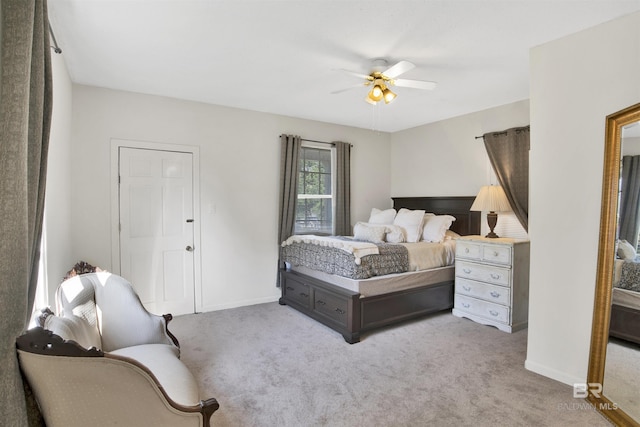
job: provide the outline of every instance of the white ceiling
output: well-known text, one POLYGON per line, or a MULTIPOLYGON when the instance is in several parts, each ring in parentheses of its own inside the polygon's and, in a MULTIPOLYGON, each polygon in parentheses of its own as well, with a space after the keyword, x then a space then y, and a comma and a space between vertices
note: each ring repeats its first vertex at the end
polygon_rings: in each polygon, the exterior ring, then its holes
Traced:
POLYGON ((529 49, 533 47, 640 9, 640 0, 451 0, 397 1, 321 0, 203 0, 199 1, 103 0, 49 0, 50 22, 73 82, 82 84, 178 98, 383 131, 392 132, 529 98, 529 49), (384 57, 392 64, 400 60, 412 61, 417 66, 400 78, 437 81, 439 86, 433 91, 394 87, 398 97, 392 104, 372 106, 363 101, 368 89, 363 86, 338 94, 331 92, 359 83, 358 79, 336 69, 347 69, 368 75, 370 59, 384 57))

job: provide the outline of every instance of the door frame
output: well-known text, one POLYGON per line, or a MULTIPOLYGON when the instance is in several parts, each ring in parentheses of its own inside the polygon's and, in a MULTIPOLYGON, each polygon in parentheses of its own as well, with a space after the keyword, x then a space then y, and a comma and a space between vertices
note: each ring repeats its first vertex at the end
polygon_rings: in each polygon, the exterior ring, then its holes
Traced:
POLYGON ((113 272, 117 274, 121 273, 120 257, 119 202, 119 149, 123 147, 127 148, 188 153, 192 154, 193 193, 194 245, 195 249, 194 258, 194 278, 195 312, 202 312, 202 298, 201 257, 200 192, 199 147, 195 146, 122 139, 112 138, 110 142, 110 167, 111 209, 111 263, 113 272))

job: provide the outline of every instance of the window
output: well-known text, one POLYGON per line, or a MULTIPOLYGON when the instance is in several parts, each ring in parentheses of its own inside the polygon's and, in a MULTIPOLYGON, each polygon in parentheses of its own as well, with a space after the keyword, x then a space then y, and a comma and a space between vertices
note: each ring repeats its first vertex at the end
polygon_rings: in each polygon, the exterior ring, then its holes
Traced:
POLYGON ((298 187, 296 209, 296 217, 294 229, 294 234, 333 234, 333 201, 334 187, 333 180, 334 159, 333 150, 329 147, 321 147, 309 145, 303 145, 300 153, 298 173, 298 187))

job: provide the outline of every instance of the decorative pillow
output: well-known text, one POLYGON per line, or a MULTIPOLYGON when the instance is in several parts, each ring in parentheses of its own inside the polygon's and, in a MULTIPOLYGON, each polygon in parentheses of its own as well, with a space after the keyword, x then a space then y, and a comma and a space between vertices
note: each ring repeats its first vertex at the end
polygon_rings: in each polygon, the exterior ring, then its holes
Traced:
POLYGON ((624 260, 633 260, 637 257, 636 249, 628 241, 624 240, 618 240, 618 246, 617 253, 618 257, 624 260))
POLYGON ((449 240, 455 239, 460 237, 462 236, 451 230, 447 230, 446 229, 444 241, 449 240))
POLYGON ((403 208, 398 211, 392 225, 396 225, 402 228, 405 239, 405 241, 410 243, 419 241, 422 231, 422 226, 425 214, 425 210, 411 210, 403 208))
POLYGON ((448 215, 435 215, 424 218, 427 220, 423 227, 422 236, 422 240, 429 242, 442 242, 445 238, 445 234, 455 219, 455 217, 448 215))
POLYGON ((78 316, 62 317, 51 315, 45 319, 44 328, 50 331, 66 340, 72 340, 76 342, 81 346, 87 349, 92 347, 101 348, 101 340, 97 328, 92 326, 84 319, 78 316))
POLYGON ((392 209, 381 210, 376 208, 372 208, 370 216, 368 223, 371 224, 382 224, 389 225, 393 224, 394 219, 396 215, 395 209, 391 208, 392 209))
POLYGON ((387 230, 387 226, 383 225, 371 224, 359 222, 354 226, 354 238, 357 240, 361 240, 370 242, 375 243, 380 243, 384 242, 385 236, 387 230))
POLYGON ((387 230, 385 238, 388 243, 405 243, 405 238, 404 233, 402 227, 395 225, 387 225, 387 230))

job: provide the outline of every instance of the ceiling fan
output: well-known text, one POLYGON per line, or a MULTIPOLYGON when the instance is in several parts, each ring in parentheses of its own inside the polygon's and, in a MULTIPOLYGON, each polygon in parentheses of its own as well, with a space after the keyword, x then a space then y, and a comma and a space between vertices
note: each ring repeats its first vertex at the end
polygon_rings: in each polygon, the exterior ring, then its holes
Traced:
POLYGON ((405 87, 428 90, 434 89, 437 83, 429 81, 402 79, 397 79, 396 77, 414 68, 414 64, 408 61, 402 60, 389 67, 387 60, 379 58, 372 60, 371 73, 368 75, 343 69, 339 70, 346 73, 366 80, 365 82, 343 89, 332 92, 332 94, 340 93, 351 89, 355 87, 366 86, 372 86, 365 99, 366 102, 374 105, 383 100, 387 105, 394 100, 397 95, 389 89, 389 86, 405 87))

